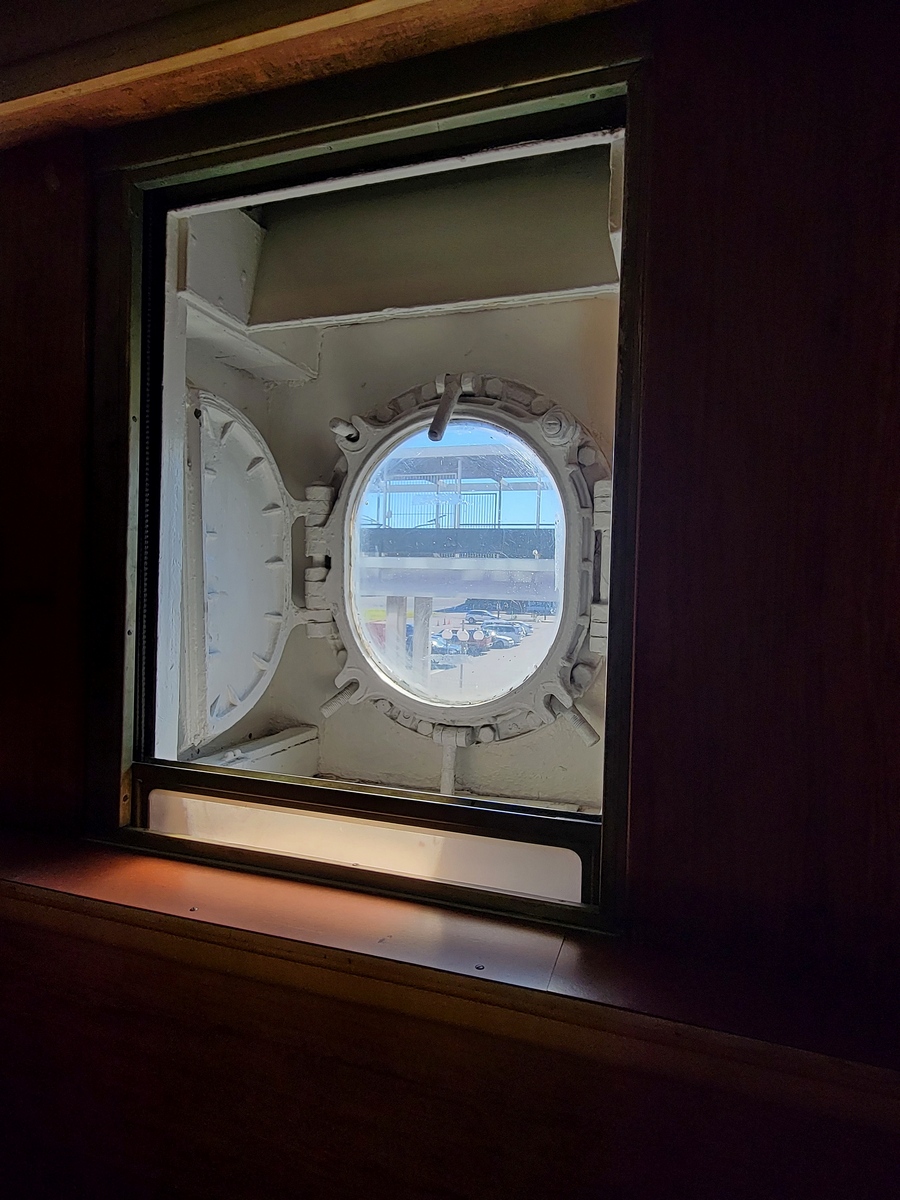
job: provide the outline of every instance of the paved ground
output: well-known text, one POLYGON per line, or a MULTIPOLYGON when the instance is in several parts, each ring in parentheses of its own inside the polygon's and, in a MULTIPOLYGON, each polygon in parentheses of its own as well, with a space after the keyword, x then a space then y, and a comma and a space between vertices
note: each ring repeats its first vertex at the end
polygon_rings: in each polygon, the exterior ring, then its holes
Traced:
POLYGON ((491 649, 480 655, 448 656, 447 661, 455 664, 449 669, 430 670, 429 685, 436 697, 457 703, 462 700, 471 703, 483 702, 518 685, 543 661, 557 631, 557 621, 532 621, 534 634, 522 638, 519 645, 510 649, 491 649))

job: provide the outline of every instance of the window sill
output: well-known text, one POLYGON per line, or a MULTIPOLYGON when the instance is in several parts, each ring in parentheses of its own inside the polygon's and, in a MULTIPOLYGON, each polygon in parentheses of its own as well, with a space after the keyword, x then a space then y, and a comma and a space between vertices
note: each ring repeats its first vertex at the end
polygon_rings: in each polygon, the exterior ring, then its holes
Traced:
POLYGON ((142 855, 96 845, 0 835, 0 917, 226 971, 548 1047, 632 1069, 679 1077, 895 1129, 900 1125, 900 1056, 887 1028, 842 994, 736 969, 666 956, 597 935, 567 933, 535 925, 437 909, 427 905, 142 855))

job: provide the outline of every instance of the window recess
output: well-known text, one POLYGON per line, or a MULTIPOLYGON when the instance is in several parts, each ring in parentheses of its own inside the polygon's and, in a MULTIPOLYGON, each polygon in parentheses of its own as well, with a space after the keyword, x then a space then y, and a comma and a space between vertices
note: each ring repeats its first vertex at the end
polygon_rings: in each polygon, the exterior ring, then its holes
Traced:
POLYGON ((135 756, 133 840, 308 875, 584 922, 597 913, 606 724, 624 132, 618 120, 539 141, 523 140, 346 175, 297 176, 276 188, 191 200, 188 188, 153 197, 161 255, 147 269, 162 285, 148 296, 163 330, 158 390, 149 385, 145 470, 158 546, 147 578, 143 754, 135 756))

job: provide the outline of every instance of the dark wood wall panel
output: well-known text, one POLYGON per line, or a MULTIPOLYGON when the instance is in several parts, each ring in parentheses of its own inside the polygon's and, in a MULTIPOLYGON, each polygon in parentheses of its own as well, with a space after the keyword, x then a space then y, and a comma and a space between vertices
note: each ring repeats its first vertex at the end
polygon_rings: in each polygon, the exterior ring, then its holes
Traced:
POLYGON ((0 43, 0 62, 7 63, 50 53, 188 9, 199 7, 211 0, 109 0, 101 6, 74 5, 68 0, 34 0, 26 6, 11 0, 0 0, 0 23, 3 33, 0 43))
POLYGON ((0 817, 6 825, 65 827, 77 824, 82 800, 84 765, 84 682, 83 605, 87 423, 86 317, 88 304, 87 184, 80 138, 26 146, 0 154, 0 403, 4 420, 3 497, 0 513, 2 684, 2 749, 0 755, 0 817))
MULTIPOLYGON (((651 173, 630 858, 636 931, 646 938, 867 970, 871 982, 891 983, 900 928, 900 328, 900 88, 896 85, 900 11, 876 0, 784 5, 663 0, 651 83, 651 173)), ((261 1197, 608 1198, 893 1197, 900 1168, 891 1138, 835 1121, 486 1037, 13 925, 0 932, 0 1136, 4 1195, 18 1197, 261 1197)), ((62 828, 77 824, 83 798, 84 588, 87 412, 87 189, 78 139, 21 148, 0 156, 0 394, 7 429, 2 526, 4 679, 0 822, 62 828)))
POLYGON ((900 89, 897 85, 900 9, 879 3, 719 4, 682 1, 664 5, 653 69, 650 222, 634 721, 633 896, 639 926, 655 936, 748 946, 818 962, 863 964, 882 977, 892 969, 900 923, 900 330, 900 89))
POLYGON ((327 1200, 364 1196, 387 1200, 628 1200, 789 1198, 793 1200, 893 1200, 900 1161, 894 1136, 732 1093, 599 1066, 578 1057, 154 957, 77 939, 34 927, 0 925, 0 1106, 0 1148, 5 1196, 12 1200, 40 1198, 250 1200, 285 1196, 327 1200))
MULTIPOLYGON (((900 924, 900 552, 898 486, 900 455, 900 90, 897 86, 898 8, 872 0, 782 5, 671 0, 661 3, 651 81, 649 241, 630 857, 635 926, 647 938, 762 950, 831 967, 863 965, 876 980, 891 981, 900 924)), ((2 514, 4 710, 0 819, 5 825, 74 826, 81 812, 83 771, 84 621, 87 259, 87 194, 79 140, 27 146, 0 156, 0 390, 8 433, 2 514)))

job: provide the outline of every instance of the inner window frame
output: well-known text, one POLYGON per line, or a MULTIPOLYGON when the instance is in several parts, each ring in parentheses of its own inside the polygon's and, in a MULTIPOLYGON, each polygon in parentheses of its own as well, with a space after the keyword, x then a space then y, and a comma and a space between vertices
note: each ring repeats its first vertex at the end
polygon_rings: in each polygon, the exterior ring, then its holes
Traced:
POLYGON ((132 162, 101 166, 106 148, 99 139, 97 230, 119 229, 119 236, 98 238, 95 463, 115 466, 94 488, 93 512, 112 502, 111 517, 97 520, 97 546, 122 570, 114 594, 124 601, 116 612, 122 651, 99 665, 114 700, 92 705, 92 729, 107 732, 106 753, 97 745, 90 762, 88 828, 94 835, 152 852, 215 861, 377 892, 404 895, 567 925, 619 930, 624 904, 625 824, 627 809, 638 411, 640 261, 634 250, 634 195, 638 191, 641 66, 634 64, 569 74, 561 67, 551 81, 522 79, 514 114, 494 97, 474 107, 470 96, 450 95, 445 101, 450 132, 417 128, 407 108, 388 122, 370 113, 367 145, 306 130, 274 164, 262 134, 253 154, 241 145, 209 162, 209 146, 175 154, 164 164, 132 162), (606 752, 602 817, 551 814, 513 803, 457 805, 407 790, 316 780, 316 787, 234 772, 157 762, 147 752, 153 725, 147 701, 152 692, 153 570, 159 451, 154 415, 161 374, 160 272, 166 213, 190 201, 263 190, 282 179, 329 177, 341 170, 432 159, 453 149, 519 140, 528 130, 541 137, 562 136, 595 120, 598 108, 621 106, 628 91, 628 246, 621 275, 619 383, 616 420, 613 557, 610 600, 617 617, 608 657, 606 752), (262 800, 309 810, 365 816, 429 828, 472 832, 570 847, 583 859, 582 905, 570 906, 499 895, 486 896, 448 885, 367 875, 340 866, 307 868, 301 860, 198 844, 190 852, 140 828, 147 796, 153 787, 171 787, 201 795, 262 800), (103 419, 113 421, 118 436, 111 439, 103 431, 103 419))

